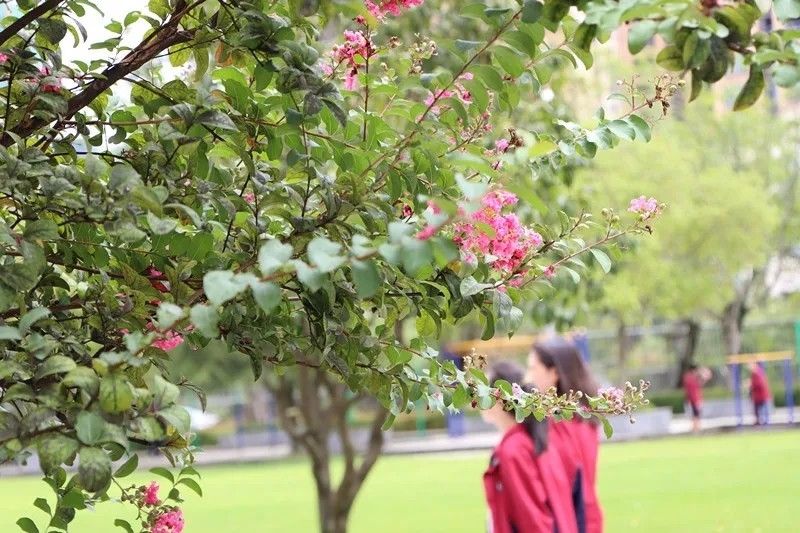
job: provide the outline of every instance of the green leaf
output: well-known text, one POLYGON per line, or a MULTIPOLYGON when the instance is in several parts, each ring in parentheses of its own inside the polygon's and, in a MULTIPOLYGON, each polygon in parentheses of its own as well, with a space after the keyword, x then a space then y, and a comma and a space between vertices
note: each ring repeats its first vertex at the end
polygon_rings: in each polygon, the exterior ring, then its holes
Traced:
POLYGON ((260 249, 258 259, 261 272, 265 275, 269 275, 281 268, 291 259, 293 250, 290 245, 282 243, 278 239, 273 239, 264 244, 260 249))
POLYGON ((491 284, 486 284, 477 282, 472 275, 463 279, 460 284, 460 292, 462 297, 467 297, 475 295, 492 286, 491 284))
POLYGON ((134 533, 134 531, 131 525, 126 520, 120 519, 116 519, 115 518, 114 525, 123 529, 128 533, 134 533))
POLYGON ((77 488, 73 488, 62 497, 60 504, 61 507, 71 508, 76 509, 85 509, 85 498, 81 491, 77 488))
POLYGON ((795 0, 773 0, 773 8, 777 17, 781 20, 786 21, 800 18, 800 4, 795 0))
POLYGON ((173 475, 170 471, 165 468, 161 467, 156 467, 149 470, 152 474, 165 478, 171 482, 169 483, 175 483, 175 479, 173 475))
POLYGON ((182 478, 178 480, 177 484, 182 484, 186 486, 192 490, 201 497, 203 496, 203 491, 198 482, 191 478, 182 478))
POLYGON ((607 254, 603 251, 593 247, 590 251, 600 265, 603 270, 606 274, 609 273, 612 265, 611 261, 607 254))
POLYGON ((178 399, 180 392, 179 388, 159 374, 152 374, 147 380, 149 389, 153 395, 155 405, 161 407, 165 407, 172 404, 178 399))
POLYGON ((201 114, 197 117, 196 122, 210 127, 233 131, 238 131, 238 129, 229 116, 218 110, 210 110, 201 114))
POLYGON ((683 58, 682 52, 675 45, 670 45, 661 50, 657 56, 656 59, 657 64, 663 68, 673 71, 680 71, 684 69, 683 58))
POLYGON ((189 432, 191 419, 187 410, 180 406, 176 405, 172 405, 168 407, 160 410, 155 415, 170 426, 171 426, 180 434, 185 434, 189 432))
POLYGON ((51 313, 49 309, 44 307, 36 307, 25 313, 19 321, 18 326, 20 333, 24 336, 35 323, 49 316, 51 313))
POLYGON ((224 270, 220 270, 208 272, 203 279, 203 285, 206 296, 211 304, 218 307, 237 296, 247 287, 247 283, 241 278, 235 275, 232 271, 224 270))
POLYGON ((16 523, 23 532, 28 533, 39 533, 39 529, 31 519, 26 517, 18 519, 16 523))
POLYGON ((376 293, 381 284, 381 279, 375 264, 371 259, 367 261, 353 261, 351 268, 353 280, 355 284, 358 296, 361 298, 370 298, 376 293))
POLYGON ((18 328, 10 326, 0 326, 0 340, 21 340, 22 336, 19 331, 18 328))
POLYGON ((59 355, 54 355, 45 360, 43 364, 41 364, 37 370, 35 377, 38 380, 55 374, 66 373, 76 368, 76 362, 67 356, 59 355))
POLYGON ((402 261, 404 269, 409 275, 414 276, 426 265, 432 265, 433 257, 430 241, 422 241, 415 239, 409 239, 403 246, 403 252, 402 261))
POLYGON ((525 70, 525 68, 518 54, 508 48, 501 46, 497 46, 492 49, 493 56, 503 69, 510 75, 515 78, 519 77, 525 70))
POLYGON ((219 319, 219 315, 216 309, 210 306, 203 304, 195 304, 190 311, 190 319, 193 325, 207 338, 216 338, 219 334, 218 325, 219 319))
POLYGON ((279 305, 282 299, 282 292, 280 287, 273 283, 269 282, 258 282, 250 284, 254 299, 259 306, 264 312, 269 314, 273 309, 279 305))
POLYGON ((118 373, 114 373, 106 376, 101 379, 99 393, 99 402, 100 406, 106 413, 117 414, 126 412, 132 407, 134 398, 132 389, 130 384, 125 376, 118 373))
POLYGON ((46 499, 42 498, 37 498, 34 502, 34 506, 46 513, 49 517, 52 513, 52 511, 50 506, 46 499))
POLYGON ((132 435, 137 438, 153 444, 161 444, 165 436, 165 433, 161 423, 155 418, 150 416, 136 418, 131 426, 132 435))
POLYGON ((630 26, 628 33, 628 47, 631 54, 636 54, 643 50, 646 45, 655 34, 658 27, 658 22, 651 20, 643 20, 630 26))
POLYGON ((649 142, 651 138, 651 129, 649 125, 645 120, 640 117, 636 115, 630 115, 626 120, 634 129, 638 138, 646 142, 649 142))
POLYGON ((79 462, 78 475, 81 485, 88 491, 93 492, 97 492, 105 488, 110 481, 112 473, 112 463, 110 458, 103 449, 88 447, 84 447, 79 454, 79 462))
POLYGON ((27 223, 23 232, 23 237, 28 240, 31 241, 54 240, 58 238, 58 226, 52 220, 46 219, 39 219, 27 223))
POLYGON ((72 388, 76 387, 81 389, 88 393, 90 396, 94 396, 99 390, 99 378, 93 369, 86 367, 79 366, 67 373, 62 380, 62 385, 68 388, 72 388))
POLYGON ((39 460, 42 471, 47 474, 64 464, 71 464, 74 460, 76 454, 80 446, 78 441, 65 435, 55 433, 42 436, 39 440, 37 446, 39 460))
POLYGON ((610 422, 606 417, 602 417, 601 420, 603 427, 604 433, 606 438, 609 439, 612 437, 613 433, 613 428, 610 422))
POLYGON ((157 324, 159 329, 166 330, 170 329, 176 322, 184 317, 184 312, 181 307, 169 302, 161 302, 157 311, 157 324))
POLYGON ((93 412, 85 411, 78 414, 76 425, 76 433, 78 438, 83 444, 92 445, 97 444, 101 442, 105 434, 106 423, 101 416, 93 412))
POLYGON ((316 237, 308 244, 307 253, 311 264, 315 266, 320 272, 327 273, 332 272, 342 265, 346 261, 345 257, 341 255, 342 245, 331 241, 323 237, 316 237))
POLYGON ((139 458, 137 454, 133 454, 121 465, 120 465, 114 473, 114 477, 119 478, 125 477, 131 474, 136 470, 138 466, 139 458))
POLYGON ((541 16, 544 5, 537 0, 525 0, 522 8, 521 21, 527 23, 534 23, 538 21, 541 16))
POLYGON ((631 140, 635 139, 636 133, 632 126, 624 120, 613 120, 605 125, 614 135, 631 140))
POLYGON ((148 224, 154 235, 165 235, 171 233, 177 227, 178 221, 171 218, 161 218, 150 212, 148 212, 146 216, 148 224))
POLYGON ((321 288, 325 279, 325 275, 317 269, 311 267, 304 262, 299 260, 294 262, 295 267, 297 272, 298 280, 312 292, 315 292, 321 288))
POLYGON ((734 105, 734 111, 738 111, 749 108, 757 101, 764 89, 765 85, 765 77, 761 66, 753 64, 750 67, 750 71, 748 79, 736 99, 734 105))
POLYGON ((502 91, 504 87, 504 83, 501 76, 494 67, 487 65, 475 65, 470 68, 475 77, 483 82, 487 88, 498 91, 502 91))

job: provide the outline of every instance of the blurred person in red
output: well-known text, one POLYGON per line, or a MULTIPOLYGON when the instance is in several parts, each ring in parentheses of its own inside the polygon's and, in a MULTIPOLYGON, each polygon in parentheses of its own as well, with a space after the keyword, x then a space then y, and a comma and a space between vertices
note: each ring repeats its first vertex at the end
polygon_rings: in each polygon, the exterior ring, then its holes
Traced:
POLYGON ((758 363, 752 362, 748 365, 751 374, 750 378, 749 389, 750 397, 753 404, 756 419, 755 425, 763 425, 767 423, 768 407, 768 403, 771 397, 771 393, 768 381, 764 370, 758 363))
MULTIPOLYGON (((493 407, 481 411, 482 418, 497 428, 502 434, 501 440, 493 450, 489 466, 484 475, 484 490, 490 511, 488 533, 578 533, 572 506, 570 485, 558 453, 550 449, 547 421, 538 422, 531 416, 521 423, 517 422, 513 413, 507 410, 504 400, 498 400, 493 407)), ((517 363, 502 361, 491 366, 488 376, 491 384, 500 379, 511 383, 514 394, 521 394, 524 369, 517 363)))
MULTIPOLYGON (((596 419, 586 419, 576 415, 570 420, 548 421, 548 430, 550 450, 557 453, 568 479, 572 509, 578 533, 603 533, 603 515, 597 492, 596 480, 599 443, 598 423, 596 419)), ((528 358, 527 382, 543 392, 554 388, 559 395, 567 394, 571 391, 580 391, 586 396, 597 396, 598 387, 579 351, 573 344, 558 338, 546 341, 534 344, 528 358)))
POLYGON ((690 364, 682 376, 682 385, 684 390, 686 402, 690 405, 692 420, 692 431, 697 434, 700 431, 703 399, 702 387, 710 378, 710 372, 706 369, 701 369, 695 364, 690 364))

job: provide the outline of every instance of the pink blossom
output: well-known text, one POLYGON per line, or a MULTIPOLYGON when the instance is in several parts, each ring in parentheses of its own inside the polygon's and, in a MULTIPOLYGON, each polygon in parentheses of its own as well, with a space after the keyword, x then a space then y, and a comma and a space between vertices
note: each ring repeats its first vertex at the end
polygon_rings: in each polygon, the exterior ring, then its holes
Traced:
POLYGON ((468 72, 467 72, 458 77, 463 80, 469 81, 474 79, 474 75, 472 73, 468 72))
POLYGON ((546 278, 553 279, 556 275, 556 270, 555 265, 550 265, 544 269, 543 274, 546 278))
MULTIPOLYGON (((338 64, 345 63, 349 69, 344 79, 344 85, 347 90, 354 90, 358 87, 357 76, 360 66, 359 56, 365 60, 376 54, 376 48, 365 32, 348 30, 344 32, 344 43, 332 48, 331 52, 334 62, 338 64)), ((333 68, 330 68, 330 72, 333 73, 333 68)), ((323 66, 324 73, 327 69, 323 66)))
POLYGON ((143 495, 143 501, 144 505, 151 506, 156 506, 160 504, 160 500, 158 498, 159 485, 153 480, 145 489, 143 495))
POLYGON ((165 293, 170 292, 169 282, 165 281, 166 279, 165 275, 162 272, 151 266, 145 270, 145 274, 150 280, 151 286, 160 292, 165 293))
POLYGON ((255 202, 255 197, 254 193, 250 192, 248 192, 243 195, 243 199, 248 203, 250 204, 254 204, 255 202))
POLYGON ((344 81, 344 87, 346 90, 355 91, 358 87, 358 80, 354 72, 350 72, 345 76, 344 81))
POLYGON ((407 204, 404 204, 402 208, 402 214, 403 218, 407 218, 411 217, 414 213, 412 206, 407 204))
POLYGON ((629 206, 628 211, 640 214, 644 218, 648 218, 657 215, 661 209, 658 201, 654 198, 646 198, 644 195, 631 200, 629 206))
POLYGON ((320 66, 322 73, 326 76, 330 76, 332 75, 334 71, 333 67, 330 64, 324 63, 320 66))
POLYGON ((163 338, 152 341, 151 345, 164 351, 169 351, 181 345, 184 341, 184 337, 178 333, 172 330, 165 332, 163 338))
POLYGON ((528 255, 536 250, 543 242, 541 235, 529 228, 524 227, 515 213, 502 213, 504 208, 515 205, 518 200, 515 194, 501 189, 495 189, 486 194, 481 200, 482 208, 476 212, 466 216, 466 220, 455 224, 453 240, 460 249, 473 255, 481 254, 493 268, 505 274, 515 272, 523 263, 528 255), (487 226, 491 229, 491 233, 487 231, 487 226))
POLYGON ((428 225, 419 232, 417 233, 416 238, 420 240, 427 240, 431 238, 438 231, 439 227, 432 225, 428 225))
POLYGON ((506 152, 509 146, 509 141, 506 139, 498 139, 495 143, 495 147, 498 152, 502 153, 506 152))
POLYGON ((387 15, 399 16, 402 12, 403 9, 409 9, 421 5, 424 0, 381 0, 377 3, 370 0, 365 0, 365 6, 372 15, 382 21, 387 15))
POLYGON ((179 508, 173 508, 173 509, 158 516, 152 526, 150 533, 181 533, 184 528, 184 520, 182 512, 179 508))
POLYGON ((354 21, 358 24, 362 25, 366 25, 366 20, 364 16, 360 15, 359 15, 354 18, 354 21))
POLYGON ((9 57, 8 55, 4 53, 0 53, 0 64, 4 64, 9 61, 9 57))
POLYGON ((427 203, 427 207, 431 210, 431 212, 435 215, 441 214, 441 209, 433 200, 429 200, 427 203))

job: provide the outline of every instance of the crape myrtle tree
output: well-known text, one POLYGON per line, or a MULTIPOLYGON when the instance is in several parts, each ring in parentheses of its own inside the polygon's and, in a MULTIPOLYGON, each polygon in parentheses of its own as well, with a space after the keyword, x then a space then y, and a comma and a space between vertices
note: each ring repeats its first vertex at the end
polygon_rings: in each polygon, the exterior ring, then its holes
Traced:
MULTIPOLYGON (((127 531, 181 532, 181 490, 200 492, 188 439, 190 417, 176 402, 181 390, 203 391, 167 370, 171 350, 184 342, 197 349, 216 339, 250 358, 256 375, 301 370, 375 399, 388 411, 382 427, 420 400, 433 409, 489 406, 500 398, 521 417, 627 413, 642 401, 641 386, 612 391, 579 408, 576 395, 558 397, 547 391, 525 393, 507 383, 488 383, 476 359, 463 371, 440 361, 431 346, 442 324, 477 315, 484 317, 485 336, 513 332, 523 318, 519 307, 573 259, 590 252, 606 270, 610 262, 600 247, 622 236, 647 232, 662 206, 652 199, 637 198, 626 213, 606 210, 600 220, 564 215, 554 224, 526 226, 513 213, 520 198, 506 189, 511 164, 523 164, 538 172, 619 144, 620 139, 650 138, 650 126, 639 111, 665 106, 678 85, 665 77, 622 117, 601 117, 589 128, 571 124, 559 140, 529 132, 533 143, 492 127, 498 116, 510 117, 522 98, 535 98, 555 60, 592 66, 591 46, 628 23, 634 50, 658 34, 664 42, 659 64, 690 75, 692 91, 720 79, 737 60, 749 64, 750 74, 736 105, 745 108, 762 93, 766 72, 787 87, 798 81, 797 31, 779 29, 763 35, 753 27, 762 12, 754 2, 676 1, 515 1, 467 4, 442 16, 475 18, 482 31, 436 43, 458 66, 426 69, 426 40, 391 39, 391 22, 423 4, 422 0, 351 2, 280 0, 152 0, 108 23, 106 40, 93 36, 82 23, 108 7, 88 0, 3 1, 11 13, 0 29, 0 248, 0 458, 5 462, 36 454, 51 491, 34 502, 43 513, 17 522, 25 532, 67 531, 77 511, 114 497, 133 509, 115 524, 127 531), (157 470, 169 486, 135 486, 123 478, 136 470, 139 447, 160 447, 176 468, 157 470), (347 28, 333 47, 318 40, 331 21, 347 28), (401 343, 394 332, 397 322, 414 319, 418 335, 401 343), (600 239, 586 243, 579 236, 594 223, 607 228, 600 239), (62 52, 80 46, 92 52, 76 58, 62 52), (191 77, 176 75, 169 67, 186 67, 191 77)), ((349 487, 335 505, 320 506, 322 531, 344 531, 354 493, 349 487)), ((343 476, 362 481, 375 460, 348 463, 343 476)), ((771 5, 779 19, 797 18, 797 2, 782 0, 771 5)), ((301 436, 309 426, 300 412, 289 429, 301 436)))

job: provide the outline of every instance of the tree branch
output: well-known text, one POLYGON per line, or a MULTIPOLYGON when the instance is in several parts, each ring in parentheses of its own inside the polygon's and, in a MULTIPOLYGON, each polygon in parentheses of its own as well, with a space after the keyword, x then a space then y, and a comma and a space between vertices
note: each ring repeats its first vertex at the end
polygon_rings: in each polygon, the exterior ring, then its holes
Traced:
MULTIPOLYGON (((73 117, 77 112, 87 106, 101 94, 127 75, 137 70, 164 50, 176 44, 189 41, 194 35, 194 30, 180 30, 178 27, 183 17, 206 0, 198 0, 175 11, 170 19, 144 40, 123 59, 107 69, 81 92, 68 101, 67 111, 56 124, 57 127, 73 117)), ((45 119, 36 118, 22 123, 12 131, 22 137, 26 137, 47 123, 45 119)), ((0 142, 4 146, 8 146, 14 142, 12 136, 4 135, 0 142)))
POLYGON ((65 0, 47 0, 29 11, 1 31, 0 32, 0 46, 18 33, 29 24, 42 16, 49 11, 57 7, 65 0))

